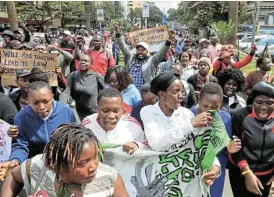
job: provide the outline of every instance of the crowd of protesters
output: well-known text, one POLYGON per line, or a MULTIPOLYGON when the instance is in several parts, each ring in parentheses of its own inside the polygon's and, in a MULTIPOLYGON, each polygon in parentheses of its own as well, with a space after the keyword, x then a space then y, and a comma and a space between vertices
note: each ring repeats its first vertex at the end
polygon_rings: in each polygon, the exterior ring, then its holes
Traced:
MULTIPOLYGON (((229 176, 234 197, 252 197, 259 196, 268 197, 274 177, 274 94, 273 76, 269 73, 271 66, 269 58, 262 57, 257 60, 257 71, 251 72, 245 77, 240 69, 252 62, 256 49, 255 44, 248 55, 241 61, 234 53, 234 45, 220 45, 216 36, 209 39, 201 38, 196 45, 187 35, 178 34, 173 30, 168 31, 168 38, 157 51, 149 52, 149 46, 146 42, 130 43, 127 33, 121 31, 118 23, 113 23, 114 32, 93 31, 91 35, 83 29, 73 34, 67 29, 58 35, 46 33, 44 37, 32 37, 25 27, 14 31, 5 30, 2 34, 4 41, 2 49, 29 50, 57 54, 58 60, 55 71, 57 75, 58 87, 51 87, 46 73, 35 66, 31 71, 22 69, 16 70, 16 87, 1 85, 0 102, 0 118, 12 125, 7 132, 12 139, 11 154, 8 161, 0 164, 0 178, 3 182, 2 187, 2 196, 17 196, 28 181, 30 188, 29 195, 66 197, 67 196, 86 196, 93 197, 102 196, 127 197, 128 193, 123 179, 116 170, 98 161, 102 156, 101 143, 123 144, 123 149, 128 155, 147 146, 156 151, 168 151, 173 145, 185 140, 188 135, 197 136, 196 128, 207 127, 213 119, 208 110, 214 110, 218 112, 225 126, 226 131, 231 140, 228 146, 219 152, 209 172, 200 175, 204 185, 211 187, 206 196, 219 197, 223 196, 225 176, 229 176), (120 59, 120 53, 124 54, 124 59, 120 59), (124 62, 124 67, 118 64, 124 62), (225 174, 228 169, 229 175, 225 174)), ((185 190, 184 196, 197 197, 191 191, 185 190)), ((187 148, 194 145, 191 140, 184 144, 187 148)), ((4 67, 0 64, 0 74, 4 73, 4 67)))

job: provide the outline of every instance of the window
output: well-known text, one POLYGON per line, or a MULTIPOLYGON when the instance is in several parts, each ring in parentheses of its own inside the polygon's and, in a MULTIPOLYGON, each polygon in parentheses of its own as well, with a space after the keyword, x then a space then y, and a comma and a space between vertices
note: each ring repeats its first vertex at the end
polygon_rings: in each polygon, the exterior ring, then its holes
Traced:
POLYGON ((0 12, 7 12, 5 3, 4 2, 0 2, 0 12))

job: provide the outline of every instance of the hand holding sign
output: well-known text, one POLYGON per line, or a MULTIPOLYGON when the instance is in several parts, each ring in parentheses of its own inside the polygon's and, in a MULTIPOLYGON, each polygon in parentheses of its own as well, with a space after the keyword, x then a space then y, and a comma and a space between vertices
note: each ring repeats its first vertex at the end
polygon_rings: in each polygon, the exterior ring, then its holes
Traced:
POLYGON ((138 145, 134 142, 125 142, 127 143, 123 144, 123 150, 129 154, 133 154, 135 151, 139 149, 138 145))
POLYGON ((176 34, 175 30, 169 30, 169 36, 168 40, 172 42, 175 40, 175 34, 176 34))
POLYGON ((61 74, 61 68, 58 66, 56 66, 55 71, 56 74, 59 75, 61 74))
POLYGON ((14 138, 16 138, 18 136, 19 132, 19 131, 16 125, 12 125, 8 130, 8 136, 14 138))
POLYGON ((212 166, 211 170, 203 175, 203 179, 206 185, 210 186, 213 185, 214 181, 215 181, 216 177, 220 172, 220 167, 215 165, 213 166, 212 166))

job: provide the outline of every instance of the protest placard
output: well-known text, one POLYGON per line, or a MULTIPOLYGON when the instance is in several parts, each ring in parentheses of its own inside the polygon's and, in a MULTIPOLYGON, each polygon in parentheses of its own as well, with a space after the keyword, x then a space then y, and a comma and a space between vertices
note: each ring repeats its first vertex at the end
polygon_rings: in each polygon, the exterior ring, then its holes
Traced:
POLYGON ((5 49, 1 49, 1 66, 5 67, 4 68, 4 71, 2 75, 1 74, 2 85, 12 85, 16 86, 15 79, 16 81, 16 70, 21 69, 25 69, 30 71, 34 66, 36 66, 47 72, 51 86, 57 86, 57 76, 55 73, 55 68, 58 64, 57 55, 55 54, 46 53, 42 53, 35 51, 15 50, 5 49))
POLYGON ((132 32, 129 33, 129 39, 132 45, 134 45, 140 42, 145 42, 149 44, 153 43, 162 42, 168 39, 168 31, 166 26, 159 26, 157 27, 156 27, 145 29, 140 30, 132 32))
POLYGON ((11 153, 11 139, 8 135, 7 132, 10 126, 9 124, 4 121, 0 119, 0 163, 4 162, 8 160, 11 153))

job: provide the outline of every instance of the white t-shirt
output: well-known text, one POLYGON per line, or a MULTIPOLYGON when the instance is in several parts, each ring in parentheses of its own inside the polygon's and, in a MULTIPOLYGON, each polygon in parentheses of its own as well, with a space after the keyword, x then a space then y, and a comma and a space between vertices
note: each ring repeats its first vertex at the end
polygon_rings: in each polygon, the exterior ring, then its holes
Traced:
POLYGON ((109 131, 105 131, 99 124, 97 120, 98 114, 98 113, 91 115, 87 117, 82 121, 82 125, 83 125, 87 128, 91 129, 91 130, 95 135, 98 139, 100 143, 105 143, 118 144, 122 145, 126 142, 133 141, 138 143, 139 147, 142 146, 140 142, 145 142, 146 140, 145 135, 140 125, 137 120, 132 117, 123 115, 119 121, 114 129, 109 131))

